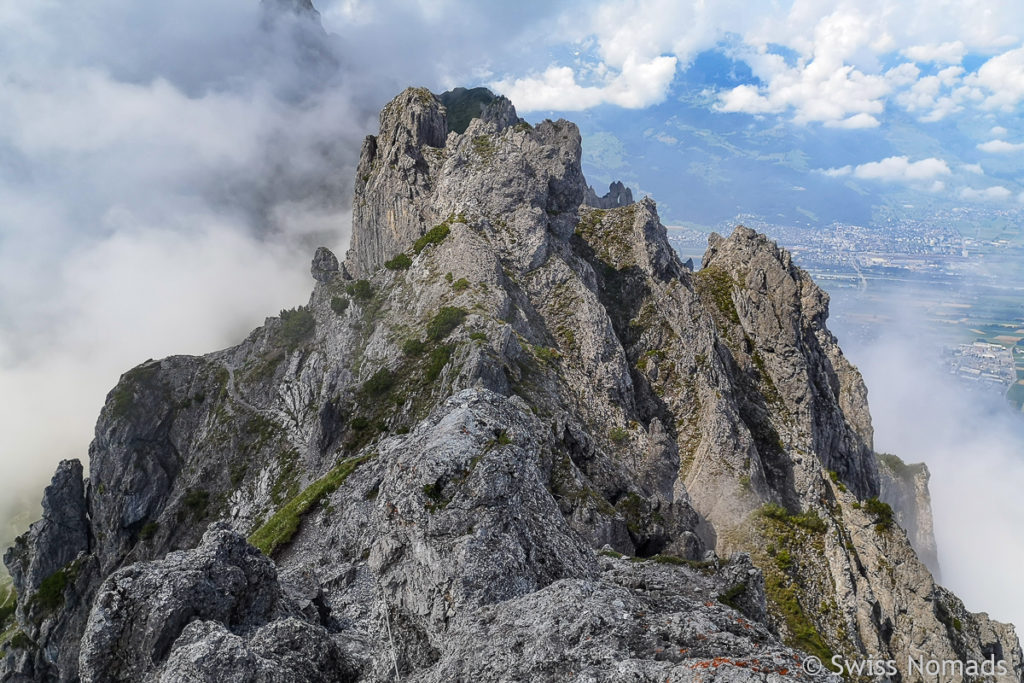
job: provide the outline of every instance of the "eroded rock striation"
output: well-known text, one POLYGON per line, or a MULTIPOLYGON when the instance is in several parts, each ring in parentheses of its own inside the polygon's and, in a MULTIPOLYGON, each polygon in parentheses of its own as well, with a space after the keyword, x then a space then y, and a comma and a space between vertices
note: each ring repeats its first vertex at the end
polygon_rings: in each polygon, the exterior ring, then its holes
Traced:
POLYGON ((80 464, 63 462, 43 504, 48 514, 5 556, 19 592, 18 635, 9 641, 3 667, 10 680, 490 681, 808 681, 800 666, 807 656, 897 660, 903 681, 922 680, 904 666, 908 657, 1007 662, 1007 680, 1019 680, 1024 659, 1013 628, 972 613, 933 579, 934 547, 925 478, 874 452, 866 386, 827 328, 828 298, 784 250, 746 227, 712 239, 700 271, 680 263, 650 198, 634 203, 621 192, 596 207, 582 173, 579 131, 567 121, 526 124, 507 99, 457 93, 472 115, 459 133, 438 97, 423 89, 407 89, 383 110, 378 135, 366 138, 356 180, 352 241, 344 263, 320 248, 311 267, 315 285, 308 304, 269 319, 233 349, 150 361, 126 373, 107 397, 90 450, 90 478, 83 484, 80 464))

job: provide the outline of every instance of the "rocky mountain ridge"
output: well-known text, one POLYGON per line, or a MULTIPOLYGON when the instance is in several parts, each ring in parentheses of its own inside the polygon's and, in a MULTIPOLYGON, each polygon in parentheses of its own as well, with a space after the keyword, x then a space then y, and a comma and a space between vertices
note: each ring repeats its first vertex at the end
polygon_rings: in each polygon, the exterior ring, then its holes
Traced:
POLYGON ((828 298, 782 249, 742 225, 729 237, 712 236, 700 272, 685 268, 669 244, 653 200, 634 202, 623 186, 598 201, 582 175, 580 132, 567 120, 528 125, 505 97, 480 98, 479 114, 459 133, 437 96, 411 87, 382 110, 379 133, 365 140, 355 182, 352 243, 343 263, 323 248, 313 258, 314 289, 308 304, 268 320, 237 347, 199 357, 179 356, 146 363, 126 373, 107 398, 89 452, 89 479, 78 462, 63 462, 44 496, 44 516, 4 557, 18 588, 17 633, 6 641, 5 680, 132 681, 768 680, 809 679, 800 666, 808 657, 895 660, 903 681, 925 680, 904 666, 910 657, 1007 662, 1007 680, 1020 680, 1024 658, 1012 627, 966 611, 959 599, 936 584, 926 471, 875 455, 865 385, 827 328, 828 298))

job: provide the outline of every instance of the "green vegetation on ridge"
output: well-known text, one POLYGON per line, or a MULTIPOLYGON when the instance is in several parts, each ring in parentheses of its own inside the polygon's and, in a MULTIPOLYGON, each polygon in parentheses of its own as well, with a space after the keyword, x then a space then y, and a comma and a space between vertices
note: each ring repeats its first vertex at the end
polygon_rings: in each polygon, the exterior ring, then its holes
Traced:
POLYGON ((324 498, 338 489, 355 469, 372 456, 366 455, 345 460, 337 465, 325 475, 311 484, 277 511, 269 520, 249 536, 248 541, 268 556, 272 555, 278 548, 288 543, 297 531, 303 516, 324 498))

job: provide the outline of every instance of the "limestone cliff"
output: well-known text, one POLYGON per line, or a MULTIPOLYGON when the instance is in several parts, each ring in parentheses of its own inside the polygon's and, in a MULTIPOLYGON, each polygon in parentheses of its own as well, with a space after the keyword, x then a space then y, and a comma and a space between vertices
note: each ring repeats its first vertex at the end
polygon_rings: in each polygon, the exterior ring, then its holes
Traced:
POLYGON ((527 125, 504 97, 487 101, 459 134, 433 93, 409 88, 384 108, 379 134, 366 139, 356 181, 352 242, 344 264, 322 248, 311 265, 315 285, 308 304, 269 319, 238 346, 201 357, 175 356, 127 372, 106 399, 91 447, 88 482, 76 464, 63 464, 46 495, 68 520, 47 515, 6 556, 19 592, 18 635, 8 641, 5 672, 28 680, 691 681, 810 680, 799 668, 806 657, 1004 659, 1018 680, 1023 657, 1013 628, 967 612, 957 598, 937 585, 898 522, 925 529, 924 510, 885 505, 890 475, 875 456, 864 383, 826 327, 828 298, 782 249, 745 227, 711 239, 702 269, 695 274, 677 259, 650 198, 603 209, 587 206, 578 129, 566 120, 527 125))

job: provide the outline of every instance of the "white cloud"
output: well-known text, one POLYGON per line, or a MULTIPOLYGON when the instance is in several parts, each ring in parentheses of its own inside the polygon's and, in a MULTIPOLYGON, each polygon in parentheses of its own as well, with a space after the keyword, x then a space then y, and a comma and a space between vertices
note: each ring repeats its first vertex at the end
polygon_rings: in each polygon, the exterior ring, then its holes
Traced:
POLYGON ((960 77, 964 72, 963 68, 959 66, 950 66, 938 72, 937 77, 940 81, 942 83, 948 87, 952 87, 959 81, 960 77))
POLYGON ((848 129, 855 129, 874 128, 880 126, 880 121, 872 115, 865 113, 860 113, 841 120, 827 120, 824 125, 830 127, 848 129))
POLYGON ((984 171, 980 163, 974 164, 964 164, 960 167, 963 171, 974 174, 979 175, 984 175, 984 171))
POLYGON ((854 177, 873 180, 911 182, 930 180, 939 176, 950 175, 951 171, 947 163, 943 160, 935 158, 928 158, 914 162, 910 162, 907 156, 894 156, 875 162, 871 162, 857 166, 853 171, 854 177))
POLYGON ((914 64, 909 62, 905 62, 887 71, 885 75, 890 84, 896 87, 900 87, 910 85, 916 82, 920 75, 920 69, 914 64))
POLYGON ((930 491, 943 584, 955 591, 972 611, 984 610, 996 619, 1024 624, 1024 594, 1017 589, 1020 563, 1024 562, 1024 541, 1018 531, 1024 523, 1024 507, 1020 503, 1020 491, 1024 484, 1024 463, 1019 456, 1024 448, 1024 430, 1019 416, 1014 417, 999 394, 966 390, 962 382, 945 371, 940 350, 920 335, 927 325, 922 308, 906 304, 914 299, 913 288, 891 290, 874 312, 893 321, 880 329, 881 334, 868 340, 850 330, 837 329, 848 357, 859 367, 870 390, 870 405, 877 450, 897 454, 907 463, 925 461, 931 472, 930 491))
POLYGON ((996 126, 990 129, 990 134, 995 137, 1001 137, 1007 135, 1008 131, 1005 127, 1000 126, 996 126))
POLYGON ((723 92, 715 109, 722 111, 757 113, 768 113, 792 110, 794 120, 800 123, 817 122, 839 128, 865 128, 880 125, 877 116, 884 112, 883 99, 893 88, 889 78, 896 82, 905 81, 916 67, 898 67, 886 75, 867 73, 847 63, 848 58, 869 47, 874 37, 872 20, 855 12, 837 12, 821 19, 814 27, 814 38, 795 65, 788 65, 776 55, 767 54, 762 50, 745 56, 755 73, 766 85, 760 89, 746 84, 723 92))
POLYGON ((823 169, 820 172, 825 175, 831 177, 841 177, 850 175, 852 173, 853 167, 848 165, 842 167, 823 169))
POLYGON ((927 185, 927 191, 936 192, 945 189, 945 184, 938 178, 952 175, 948 163, 938 158, 928 158, 912 162, 905 156, 896 156, 855 166, 848 165, 834 168, 818 169, 819 173, 832 178, 851 177, 866 180, 915 184, 925 190, 924 182, 933 181, 927 185))
POLYGON ((938 13, 927 0, 866 0, 855 4, 846 0, 819 0, 755 6, 735 0, 711 3, 662 0, 631 0, 627 2, 605 2, 589 13, 574 7, 553 24, 562 35, 549 37, 553 42, 576 41, 575 63, 555 63, 546 71, 527 76, 504 75, 495 84, 535 108, 569 105, 577 109, 604 103, 638 106, 663 99, 672 79, 659 68, 651 79, 625 80, 619 92, 605 92, 608 80, 624 74, 625 63, 654 65, 658 59, 674 55, 678 67, 686 68, 700 51, 719 47, 733 58, 747 63, 758 81, 728 88, 720 93, 714 107, 718 111, 765 115, 789 115, 798 123, 815 122, 842 128, 872 127, 881 122, 887 105, 894 102, 916 113, 924 122, 938 121, 972 106, 1011 108, 1024 99, 1024 86, 1015 86, 1020 68, 1020 37, 1008 34, 1007 27, 1024 25, 1024 5, 1000 2, 981 11, 969 1, 953 0, 938 13), (995 54, 978 73, 966 73, 962 64, 965 54, 995 54), (939 71, 924 77, 915 62, 941 67, 939 71), (884 71, 894 53, 910 60, 884 71), (782 46, 793 54, 775 54, 772 45, 782 46), (551 69, 572 68, 571 76, 551 69), (636 96, 627 96, 639 81, 636 96))
POLYGON ((761 94, 756 86, 748 85, 740 85, 722 94, 716 108, 720 112, 739 112, 751 114, 778 113, 786 109, 783 103, 774 103, 767 97, 761 94))
POLYGON ((898 94, 895 99, 898 104, 910 112, 920 112, 922 121, 931 122, 940 120, 951 114, 962 110, 968 91, 959 90, 963 68, 958 66, 951 66, 940 71, 935 75, 920 78, 909 87, 898 94))
POLYGON ((963 188, 960 193, 961 198, 968 200, 999 201, 1004 201, 1011 197, 1012 192, 1003 186, 993 186, 981 190, 977 190, 972 188, 963 188))
POLYGON ((551 66, 540 75, 510 80, 495 81, 491 86, 497 91, 509 97, 521 112, 556 109, 567 111, 577 111, 608 103, 627 108, 642 108, 663 101, 676 70, 676 57, 658 56, 647 62, 639 63, 630 57, 625 61, 620 71, 607 74, 606 78, 597 85, 579 85, 575 71, 569 66, 551 66))
POLYGON ((966 47, 962 41, 958 40, 940 44, 920 45, 912 46, 901 50, 901 54, 917 62, 935 62, 953 64, 960 64, 967 51, 966 47))
POLYGON ((967 79, 973 85, 979 86, 989 91, 983 102, 984 108, 1011 111, 1024 99, 1024 46, 991 58, 980 67, 976 74, 967 79))
POLYGON ((1024 150, 1024 143, 1012 143, 1002 140, 997 139, 978 144, 977 148, 985 152, 999 154, 1016 152, 1024 150))

